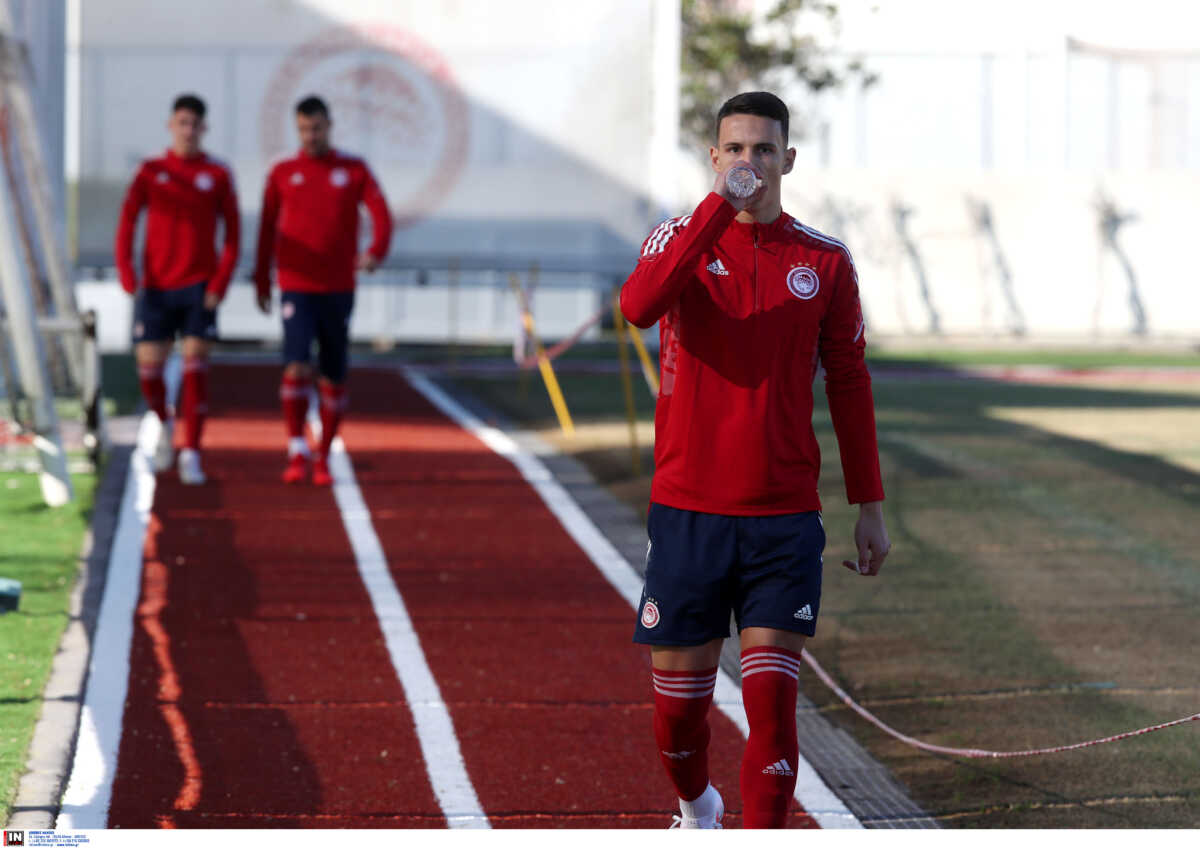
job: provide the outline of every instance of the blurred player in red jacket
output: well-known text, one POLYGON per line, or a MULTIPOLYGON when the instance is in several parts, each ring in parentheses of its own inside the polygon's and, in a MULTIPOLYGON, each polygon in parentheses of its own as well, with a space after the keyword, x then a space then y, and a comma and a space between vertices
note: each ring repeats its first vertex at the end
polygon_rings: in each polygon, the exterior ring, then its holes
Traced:
POLYGON ((154 460, 158 470, 165 470, 172 462, 174 428, 167 411, 163 367, 177 334, 183 336, 183 367, 179 411, 185 425, 184 444, 177 459, 180 481, 194 486, 206 482, 198 454, 208 398, 207 374, 210 343, 216 338, 216 310, 227 289, 239 252, 239 212, 232 174, 225 165, 204 153, 199 145, 206 129, 204 101, 187 93, 175 99, 167 125, 172 144, 163 155, 142 162, 125 197, 115 243, 116 262, 123 288, 136 297, 133 336, 141 389, 146 402, 163 424, 154 460), (140 278, 133 259, 134 233, 142 208, 148 208, 143 261, 140 278), (218 216, 224 223, 224 245, 219 261, 213 246, 218 216))
POLYGON ((680 827, 719 828, 724 802, 708 780, 709 710, 732 611, 740 634, 742 694, 750 732, 740 772, 745 827, 783 827, 797 780, 797 678, 806 637, 814 635, 820 600, 825 539, 817 490, 820 454, 812 426, 814 378, 821 364, 849 500, 861 507, 854 535, 859 558, 842 564, 865 576, 877 575, 891 546, 884 521, 871 380, 864 361, 865 334, 856 273, 847 247, 792 218, 781 208, 781 179, 792 170, 796 150, 788 147, 788 109, 768 92, 750 92, 728 100, 718 113, 715 146, 709 149, 715 187, 690 215, 665 221, 650 234, 620 296, 623 314, 638 327, 660 326, 661 386, 656 409, 655 474, 652 484, 646 578, 634 640, 650 646, 655 695, 654 728, 661 759, 680 796, 680 827), (725 183, 733 166, 749 167, 759 182, 752 196, 739 198, 725 183))
POLYGON ((254 273, 260 309, 269 314, 271 301, 271 267, 274 262, 281 295, 285 364, 281 388, 282 407, 288 435, 288 462, 282 477, 285 483, 300 483, 310 476, 313 484, 327 486, 333 483, 327 465, 328 454, 347 404, 345 382, 348 366, 348 328, 353 307, 356 270, 372 272, 387 255, 393 225, 385 198, 364 161, 330 147, 332 120, 326 103, 313 95, 297 103, 295 117, 301 148, 297 155, 275 164, 266 181, 254 273), (321 427, 321 442, 312 463, 304 429, 313 377, 311 360, 313 342, 318 343, 317 378, 321 427), (359 205, 365 205, 372 219, 372 242, 365 251, 359 252, 359 205))

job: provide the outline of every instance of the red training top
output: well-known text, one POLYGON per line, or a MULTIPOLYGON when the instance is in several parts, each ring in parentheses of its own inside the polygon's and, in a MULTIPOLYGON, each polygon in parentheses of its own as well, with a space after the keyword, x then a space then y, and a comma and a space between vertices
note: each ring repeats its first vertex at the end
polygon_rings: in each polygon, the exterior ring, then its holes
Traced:
POLYGON ((142 285, 147 288, 176 289, 207 280, 207 291, 223 297, 238 259, 240 225, 236 193, 231 172, 224 164, 202 153, 184 158, 169 149, 163 156, 145 160, 139 168, 123 202, 115 243, 116 262, 123 289, 132 294, 137 290, 139 280, 133 264, 133 245, 137 219, 143 207, 148 207, 142 285), (224 220, 224 246, 218 264, 214 246, 217 214, 224 220))
POLYGON ((855 269, 846 246, 783 214, 769 224, 735 222, 736 208, 713 192, 690 215, 664 221, 645 241, 638 264, 621 291, 621 311, 643 329, 660 320, 661 385, 656 410, 655 472, 651 496, 654 502, 685 510, 730 515, 767 515, 820 510, 817 488, 821 455, 812 425, 814 379, 818 362, 824 365, 828 400, 839 444, 849 502, 883 500, 870 377, 864 361, 864 328, 855 269))
POLYGON ((369 252, 380 262, 387 254, 393 227, 385 197, 364 161, 333 149, 318 157, 302 152, 277 164, 268 175, 263 201, 254 277, 260 296, 271 291, 270 266, 275 259, 280 290, 318 293, 348 291, 355 287, 355 260, 358 250, 359 204, 365 204, 371 216, 373 237, 369 252))

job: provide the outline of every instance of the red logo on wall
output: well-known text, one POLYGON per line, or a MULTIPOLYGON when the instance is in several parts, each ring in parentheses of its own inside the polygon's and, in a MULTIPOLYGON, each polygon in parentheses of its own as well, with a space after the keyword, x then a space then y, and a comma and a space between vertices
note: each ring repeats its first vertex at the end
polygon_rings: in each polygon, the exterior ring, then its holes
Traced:
POLYGON ((398 228, 412 225, 438 206, 458 180, 466 160, 469 138, 468 104, 443 55, 411 32, 386 23, 335 28, 291 51, 275 71, 264 97, 259 118, 261 153, 270 160, 298 149, 292 110, 298 100, 313 93, 325 99, 333 113, 333 146, 364 158, 380 180, 398 228))

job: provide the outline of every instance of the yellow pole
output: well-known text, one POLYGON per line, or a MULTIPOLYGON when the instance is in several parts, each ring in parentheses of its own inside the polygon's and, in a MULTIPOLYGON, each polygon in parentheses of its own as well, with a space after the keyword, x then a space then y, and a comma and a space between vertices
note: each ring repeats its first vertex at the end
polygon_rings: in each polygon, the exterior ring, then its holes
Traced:
POLYGON ((546 356, 543 346, 536 332, 533 317, 529 309, 524 291, 516 274, 510 273, 509 282, 518 300, 518 304, 522 314, 523 325, 533 343, 540 371, 561 427, 566 437, 573 437, 574 427, 562 393, 549 360, 546 356))
POLYGON ((633 474, 635 478, 641 476, 640 455, 637 442, 636 421, 636 410, 634 400, 632 379, 625 339, 624 319, 621 313, 618 290, 614 294, 614 325, 616 333, 622 385, 628 421, 633 474))
MULTIPOLYGON (((514 343, 514 360, 518 366, 518 381, 519 397, 522 403, 528 401, 530 378, 529 372, 524 363, 528 359, 531 342, 525 325, 524 314, 522 309, 522 325, 519 338, 514 343)), ((519 294, 517 299, 519 311, 524 302, 519 294)), ((521 284, 518 278, 516 284, 519 288, 521 284)))
MULTIPOLYGON (((659 380, 657 370, 646 349, 639 328, 629 324, 628 329, 641 363, 643 375, 652 395, 657 398, 659 391, 659 380)), ((625 320, 621 314, 618 307, 616 315, 616 322, 620 322, 625 320)))

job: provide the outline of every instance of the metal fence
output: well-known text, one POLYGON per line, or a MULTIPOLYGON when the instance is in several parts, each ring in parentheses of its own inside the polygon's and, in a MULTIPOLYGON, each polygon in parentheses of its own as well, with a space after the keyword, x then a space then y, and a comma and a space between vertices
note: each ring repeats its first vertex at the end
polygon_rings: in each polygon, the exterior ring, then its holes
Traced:
MULTIPOLYGON (((623 283, 636 261, 636 256, 610 255, 586 261, 568 256, 463 255, 395 253, 374 274, 359 274, 350 332, 353 341, 385 346, 403 342, 502 343, 512 341, 520 325, 519 306, 510 286, 513 275, 529 294, 539 332, 547 339, 567 338, 609 303, 613 289, 623 283)), ((94 253, 86 257, 75 287, 81 304, 102 314, 100 345, 106 351, 128 350, 132 320, 132 299, 120 287, 109 257, 94 253)), ((217 315, 220 337, 226 341, 274 344, 282 338, 278 314, 263 315, 255 304, 255 286, 248 280, 249 267, 240 268, 217 315)))

